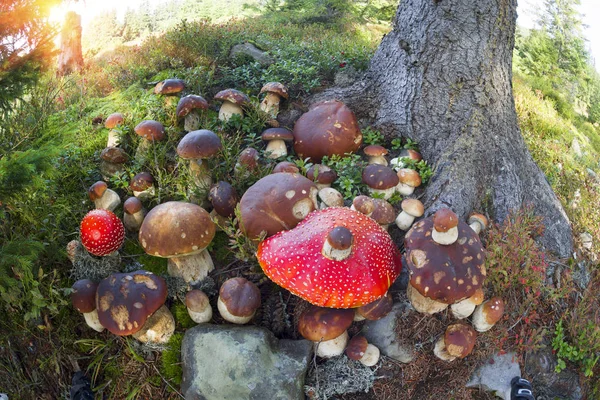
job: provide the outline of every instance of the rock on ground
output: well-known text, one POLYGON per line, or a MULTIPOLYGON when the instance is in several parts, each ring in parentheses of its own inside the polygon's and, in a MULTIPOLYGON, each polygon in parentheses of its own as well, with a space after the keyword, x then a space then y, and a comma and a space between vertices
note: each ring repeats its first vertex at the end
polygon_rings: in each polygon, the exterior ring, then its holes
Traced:
POLYGON ((368 342, 379 348, 382 354, 389 357, 404 363, 409 363, 415 358, 415 352, 414 348, 398 342, 397 336, 395 330, 397 323, 397 319, 402 317, 402 315, 408 312, 409 307, 408 303, 396 303, 393 307, 392 311, 385 317, 376 321, 366 321, 363 329, 363 333, 368 342))
POLYGON ((266 67, 274 63, 275 61, 271 56, 259 49, 251 43, 245 42, 246 43, 236 45, 231 49, 230 56, 231 58, 235 58, 238 56, 248 56, 255 60, 263 66, 266 67))
POLYGON ((272 333, 265 329, 251 326, 241 326, 202 324, 186 331, 182 345, 183 377, 181 389, 186 399, 191 400, 243 399, 260 400, 280 400, 304 399, 304 380, 312 350, 312 343, 305 340, 296 341, 276 339, 272 333))
POLYGON ((557 363, 555 357, 550 349, 546 349, 536 352, 527 354, 525 358, 525 364, 524 368, 527 376, 530 377, 537 400, 578 400, 583 399, 583 395, 578 374, 572 370, 566 369, 557 374, 555 370, 557 363))
POLYGON ((494 393, 499 397, 506 400, 510 400, 511 396, 511 380, 516 376, 521 376, 519 363, 516 361, 517 357, 515 353, 508 353, 501 355, 496 354, 488 360, 475 371, 465 386, 469 388, 477 388, 494 393))

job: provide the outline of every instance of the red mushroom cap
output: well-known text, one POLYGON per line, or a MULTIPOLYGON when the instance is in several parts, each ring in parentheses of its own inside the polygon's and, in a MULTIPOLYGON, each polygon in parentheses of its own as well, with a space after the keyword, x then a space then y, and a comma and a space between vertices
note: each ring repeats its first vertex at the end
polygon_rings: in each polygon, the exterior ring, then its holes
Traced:
POLYGON ((87 213, 80 225, 81 241, 83 245, 89 253, 98 256, 103 256, 109 254, 118 249, 122 244, 124 240, 124 227, 121 221, 113 212, 103 209, 96 209, 87 213))
POLYGON ((353 308, 368 304, 383 296, 400 273, 401 267, 401 256, 390 236, 373 220, 365 215, 347 208, 332 207, 319 211, 312 212, 293 229, 281 232, 261 242, 257 252, 257 258, 266 275, 276 283, 302 298, 315 305, 334 308, 353 308), (333 229, 341 226, 346 228, 352 233, 354 240, 350 254, 345 258, 338 261, 325 257, 322 253, 324 244, 333 229))

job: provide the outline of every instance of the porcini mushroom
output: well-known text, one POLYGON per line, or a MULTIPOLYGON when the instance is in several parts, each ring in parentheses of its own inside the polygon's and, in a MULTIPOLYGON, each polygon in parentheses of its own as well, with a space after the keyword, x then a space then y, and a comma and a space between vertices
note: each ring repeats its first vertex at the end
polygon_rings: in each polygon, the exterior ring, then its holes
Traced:
POLYGON ((335 189, 330 187, 326 187, 318 191, 319 209, 324 209, 328 207, 342 207, 344 204, 344 199, 341 193, 335 189))
POLYGON ((389 227, 395 220, 396 216, 396 212, 394 208, 390 203, 383 199, 378 199, 373 199, 374 209, 370 216, 370 218, 374 219, 381 227, 387 231, 389 227))
POLYGON ((190 283, 202 281, 214 267, 211 257, 205 249, 211 242, 215 234, 215 225, 212 221, 208 212, 198 205, 183 202, 171 201, 156 206, 146 215, 139 232, 139 240, 146 253, 158 257, 168 258, 168 271, 171 276, 179 277, 190 283))
POLYGON ((415 218, 423 216, 424 211, 424 207, 421 201, 414 199, 404 199, 401 204, 402 211, 397 217, 395 221, 399 229, 406 231, 411 227, 413 223, 415 218))
POLYGON ((313 181, 317 186, 319 190, 324 188, 331 187, 331 185, 337 178, 337 173, 328 166, 323 164, 314 164, 307 170, 306 174, 307 178, 313 181))
POLYGON ((115 129, 119 126, 123 124, 124 120, 123 114, 119 113, 113 113, 107 117, 105 123, 105 127, 110 130, 108 136, 107 143, 107 147, 115 147, 119 145, 121 137, 121 132, 115 129))
POLYGON ((378 145, 370 145, 365 147, 363 151, 368 158, 368 164, 377 164, 386 166, 389 165, 387 161, 384 156, 388 154, 388 150, 382 146, 378 145))
POLYGON ((238 157, 238 159, 234 167, 234 174, 237 178, 242 179, 247 179, 251 174, 254 171, 258 168, 259 164, 258 165, 259 154, 257 150, 250 147, 243 150, 238 157))
POLYGON ((468 221, 468 223, 471 228, 478 234, 479 234, 486 229, 488 225, 488 221, 486 217, 484 215, 477 213, 473 213, 469 216, 468 221))
POLYGON ((200 188, 208 191, 212 183, 211 171, 207 164, 206 160, 210 159, 216 155, 222 150, 222 146, 220 138, 213 132, 209 130, 197 130, 188 133, 181 139, 177 147, 177 152, 180 157, 184 159, 190 160, 190 170, 195 184, 200 188))
POLYGON ((165 133, 164 126, 159 122, 152 120, 146 120, 139 123, 134 129, 136 134, 142 138, 139 144, 134 157, 140 164, 145 162, 148 153, 153 143, 159 141, 163 140, 166 134, 165 133))
POLYGON ((391 312, 393 305, 393 300, 390 294, 386 293, 385 295, 371 303, 356 308, 356 313, 354 319, 356 321, 361 321, 365 319, 370 320, 378 320, 384 317, 391 312))
POLYGON ((416 187, 420 186, 422 182, 421 178, 418 172, 412 169, 404 168, 397 171, 398 182, 397 191, 404 196, 411 195, 416 187))
POLYGON ((136 197, 130 197, 125 201, 123 206, 124 212, 123 223, 125 227, 128 231, 137 232, 140 228, 146 214, 146 210, 144 209, 141 201, 136 197))
POLYGON ((235 188, 228 183, 223 181, 221 181, 211 187, 208 198, 217 214, 223 217, 229 218, 234 215, 235 209, 239 200, 235 188))
POLYGON ((356 211, 339 207, 330 207, 310 214, 293 229, 281 232, 264 240, 258 247, 257 258, 265 274, 274 282, 309 302, 319 306, 337 308, 353 308, 368 304, 383 296, 400 273, 401 267, 401 260, 399 252, 388 233, 381 228, 375 221, 356 211))
POLYGON ((94 203, 96 209, 105 209, 110 211, 114 211, 114 209, 120 205, 121 201, 119 195, 108 187, 106 183, 102 181, 98 181, 91 186, 88 190, 89 197, 94 203))
POLYGON ((201 96, 197 95, 187 95, 179 100, 176 110, 176 114, 177 118, 184 118, 184 130, 188 132, 198 130, 200 125, 200 120, 199 111, 207 109, 209 106, 208 102, 201 96))
POLYGON ((80 226, 81 243, 88 252, 97 256, 104 256, 110 254, 119 249, 123 242, 125 234, 123 225, 121 221, 113 212, 103 209, 96 209, 87 213, 82 220, 80 226))
POLYGON ((411 160, 415 162, 422 160, 422 157, 420 153, 414 150, 410 149, 403 149, 397 157, 393 158, 390 162, 390 166, 397 171, 405 167, 409 164, 405 160, 411 160))
POLYGON ((360 195, 354 198, 351 209, 360 212, 365 215, 370 217, 374 211, 375 207, 374 199, 368 196, 360 195))
POLYGON ((204 323, 208 322, 212 319, 213 313, 212 307, 211 307, 208 296, 202 291, 198 289, 195 289, 190 291, 186 294, 185 301, 188 313, 193 321, 197 323, 204 323))
POLYGON ((75 282, 72 287, 73 291, 71 295, 71 300, 74 308, 78 311, 83 314, 87 325, 98 332, 102 332, 105 328, 100 323, 98 317, 98 313, 96 309, 96 292, 98 284, 88 279, 83 279, 75 282))
POLYGON ((484 294, 483 290, 479 287, 472 296, 468 298, 455 303, 450 306, 453 316, 458 319, 463 319, 469 317, 474 311, 476 307, 483 302, 484 298, 484 294))
POLYGON ((377 347, 372 344, 368 343, 367 339, 361 335, 355 335, 349 342, 345 350, 345 353, 350 359, 361 362, 364 365, 370 367, 376 365, 379 360, 380 356, 380 351, 377 347))
POLYGON ((504 301, 499 297, 493 297, 476 307, 474 314, 473 312, 472 322, 475 329, 480 332, 485 332, 491 329, 501 318, 504 312, 504 301))
POLYGON ((180 79, 176 79, 170 78, 172 79, 166 79, 157 83, 154 88, 154 94, 168 95, 177 94, 181 92, 185 89, 185 82, 180 79))
POLYGON ((443 245, 448 245, 452 244, 457 240, 459 232, 458 231, 458 217, 453 211, 448 208, 442 208, 435 213, 433 217, 433 222, 432 239, 437 243, 443 245))
POLYGON ((262 140, 268 142, 265 152, 267 154, 267 158, 274 159, 287 156, 288 153, 287 150, 286 142, 291 142, 293 139, 293 134, 288 129, 282 128, 269 128, 262 132, 261 136, 262 140))
POLYGON ((108 147, 103 150, 100 155, 101 160, 100 165, 100 171, 103 177, 103 179, 108 180, 112 177, 120 173, 124 172, 124 164, 128 161, 128 157, 125 151, 118 147, 108 147))
POLYGON ((348 309, 334 309, 322 307, 312 306, 301 313, 298 322, 298 331, 302 337, 315 343, 317 357, 328 358, 343 354, 345 348, 349 338, 347 331, 353 321, 354 310, 348 309))
POLYGON ((272 118, 276 118, 279 111, 279 105, 282 100, 288 98, 288 92, 286 87, 282 84, 278 82, 269 82, 264 85, 261 90, 259 94, 267 93, 260 105, 260 109, 271 116, 272 118))
POLYGON ((140 172, 133 177, 130 182, 129 187, 132 191, 135 197, 136 197, 143 201, 147 200, 155 196, 154 179, 150 173, 146 172, 140 172))
POLYGON ((214 99, 223 101, 219 111, 219 119, 226 122, 234 115, 238 115, 243 116, 243 106, 250 102, 250 100, 247 95, 237 90, 233 89, 226 89, 219 92, 215 95, 214 99))
POLYGON ((223 283, 219 292, 219 296, 217 304, 220 315, 227 321, 236 324, 245 324, 249 322, 255 314, 261 303, 260 290, 253 283, 242 277, 238 277, 229 279, 223 283))
POLYGON ((283 161, 281 162, 280 162, 273 168, 272 173, 288 172, 291 173, 299 173, 300 171, 298 167, 295 163, 287 161, 283 161))
POLYGON ((362 182, 367 185, 370 193, 375 194, 382 195, 385 200, 389 199, 395 192, 399 181, 397 174, 390 168, 386 166, 377 164, 371 164, 364 168, 362 175, 362 182))
POLYGON ((463 358, 470 354, 474 347, 476 340, 476 332, 469 325, 461 324, 452 324, 446 330, 444 336, 437 341, 434 347, 434 354, 442 360, 451 362, 457 358, 463 358))

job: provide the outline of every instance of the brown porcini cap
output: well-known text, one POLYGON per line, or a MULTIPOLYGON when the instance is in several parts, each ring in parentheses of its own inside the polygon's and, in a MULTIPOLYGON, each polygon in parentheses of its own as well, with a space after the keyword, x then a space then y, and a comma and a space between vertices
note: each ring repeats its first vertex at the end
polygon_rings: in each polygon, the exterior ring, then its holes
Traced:
POLYGON ((353 199, 353 205, 355 209, 363 214, 368 215, 373 213, 375 206, 374 199, 368 196, 360 195, 353 199))
POLYGON ((129 186, 131 190, 138 192, 144 191, 154 185, 154 179, 150 173, 146 172, 140 172, 134 176, 130 182, 129 186))
POLYGON ((209 106, 208 102, 201 96, 197 95, 188 95, 181 98, 178 103, 176 110, 176 117, 180 118, 184 117, 189 114, 192 110, 197 109, 207 109, 209 106))
POLYGON ((269 128, 264 131, 261 136, 261 139, 265 141, 276 140, 282 140, 288 142, 293 140, 293 136, 292 132, 285 128, 276 127, 278 128, 269 128))
POLYGON ((212 186, 209 192, 208 199, 211 203, 215 211, 220 215, 224 217, 229 217, 234 216, 235 208, 239 200, 235 188, 227 182, 220 181, 212 186))
POLYGON ((112 129, 119 125, 122 125, 124 121, 124 117, 123 114, 119 113, 113 113, 108 116, 105 122, 105 127, 108 129, 112 129))
POLYGON ((414 217, 421 217, 424 213, 424 206, 420 200, 416 199, 407 198, 402 201, 401 206, 402 210, 408 214, 414 217))
POLYGON ((415 150, 409 149, 403 149, 398 156, 400 158, 408 158, 415 161, 419 161, 423 159, 420 153, 415 150))
POLYGON ((73 291, 71 294, 71 299, 73 306, 77 310, 82 313, 88 313, 94 311, 96 308, 96 292, 98 284, 94 282, 89 279, 83 279, 75 282, 72 287, 73 291))
POLYGON ((104 161, 117 164, 122 164, 128 162, 128 157, 126 152, 122 148, 110 146, 101 151, 100 158, 104 161))
POLYGON ((167 296, 167 287, 164 279, 147 271, 139 270, 131 273, 115 273, 102 280, 98 286, 96 300, 99 322, 107 329, 114 334, 123 336, 132 334, 140 330, 148 318, 164 304, 167 296))
POLYGON ((484 316, 487 323, 492 325, 499 321, 502 317, 504 312, 504 303, 502 298, 496 296, 483 303, 482 307, 482 311, 484 316))
POLYGON ((368 343, 367 339, 361 335, 357 335, 350 339, 344 353, 346 354, 348 358, 358 361, 363 357, 367 349, 368 343))
POLYGON ((406 168, 398 170, 397 175, 399 179, 399 182, 413 187, 417 187, 421 185, 422 181, 420 176, 418 172, 412 169, 406 168))
POLYGON ((357 312, 363 317, 368 320, 378 320, 384 317, 390 313, 392 309, 393 305, 393 300, 391 296, 387 293, 377 300, 371 303, 362 306, 357 308, 357 312))
POLYGON ((180 79, 167 79, 157 83, 154 88, 154 94, 161 94, 166 95, 171 94, 175 94, 179 93, 185 89, 185 82, 180 79))
POLYGON ((337 173, 328 166, 323 164, 314 164, 307 170, 306 174, 307 178, 311 180, 316 183, 325 184, 330 184, 334 182, 337 178, 337 173))
POLYGON ((164 126, 159 122, 152 120, 146 120, 139 123, 134 129, 135 133, 140 136, 147 140, 152 141, 161 141, 165 137, 165 133, 164 126))
POLYGON ((330 340, 336 338, 342 334, 349 328, 353 321, 355 312, 353 309, 336 309, 321 307, 312 305, 301 314, 298 323, 298 330, 301 336, 308 340, 315 342, 330 340))
POLYGON ((373 199, 374 209, 370 217, 375 220, 378 224, 383 225, 388 225, 394 222, 396 218, 396 212, 393 206, 387 201, 383 199, 378 199, 373 199))
POLYGON ((139 235, 139 240, 147 254, 159 257, 177 257, 199 253, 210 244, 215 234, 216 228, 207 211, 195 204, 175 201, 171 201, 156 206, 146 216, 140 228, 139 235))
POLYGON ((296 164, 292 162, 286 161, 282 161, 277 164, 272 171, 272 173, 288 172, 289 173, 299 173, 300 171, 296 164))
POLYGON ((398 177, 395 171, 389 167, 377 164, 371 164, 364 168, 362 174, 362 181, 368 186, 373 189, 383 190, 391 188, 397 185, 399 181, 398 177))
POLYGON ((255 284, 242 277, 230 278, 222 284, 219 293, 219 297, 226 307, 230 314, 237 317, 249 317, 253 315, 260 306, 261 302, 261 296, 260 291, 255 284))
POLYGON ((252 170, 258 167, 259 152, 255 149, 250 147, 243 150, 240 154, 238 158, 238 163, 244 166, 247 170, 252 170))
POLYGON ((232 103, 240 105, 244 105, 250 101, 247 95, 237 90, 233 89, 226 89, 217 93, 214 98, 216 100, 228 101, 232 103))
POLYGON ((459 221, 457 216, 451 209, 447 208, 443 208, 435 212, 433 216, 433 224, 435 229, 439 232, 446 232, 451 229, 457 226, 459 221))
POLYGON ((446 350, 452 357, 463 358, 470 354, 474 347, 477 335, 475 330, 471 326, 464 324, 453 324, 448 327, 445 332, 444 339, 446 350))
POLYGON ((388 154, 388 150, 383 147, 384 146, 376 145, 370 145, 365 147, 363 151, 364 151, 365 155, 372 157, 379 156, 383 156, 388 154))
POLYGON ((138 212, 142 209, 143 206, 141 201, 136 197, 130 197, 124 202, 123 206, 125 213, 132 215, 138 212))
POLYGON ((208 296, 201 290, 197 289, 193 289, 186 294, 185 299, 186 307, 192 311, 197 312, 201 312, 205 310, 210 305, 208 296))
POLYGON ((102 181, 98 181, 93 184, 92 184, 88 190, 88 194, 91 201, 94 201, 102 197, 107 189, 107 184, 102 181))
POLYGON ((328 243, 333 249, 340 250, 345 250, 351 247, 354 239, 351 231, 347 228, 343 226, 337 226, 328 233, 327 239, 328 243))
POLYGON ((483 228, 483 229, 487 228, 488 224, 488 219, 483 215, 479 213, 473 213, 469 216, 468 220, 468 224, 473 224, 471 223, 478 222, 483 228))
POLYGON ((278 82, 267 82, 262 88, 260 92, 260 94, 267 92, 274 93, 285 99, 288 99, 288 91, 286 87, 282 84, 278 82))
POLYGON ((177 152, 180 157, 184 159, 201 159, 210 158, 217 154, 221 151, 222 147, 220 138, 212 131, 202 129, 204 130, 198 130, 187 133, 180 141, 177 147, 177 152))

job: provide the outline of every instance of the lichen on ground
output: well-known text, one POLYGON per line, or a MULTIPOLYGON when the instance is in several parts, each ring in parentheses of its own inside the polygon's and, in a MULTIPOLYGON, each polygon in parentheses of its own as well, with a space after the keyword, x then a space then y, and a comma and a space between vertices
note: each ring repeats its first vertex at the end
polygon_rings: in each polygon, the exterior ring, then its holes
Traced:
POLYGON ((313 364, 307 375, 305 389, 305 393, 309 399, 322 400, 326 400, 338 395, 361 392, 368 393, 372 388, 374 383, 377 378, 376 373, 378 368, 373 368, 367 367, 357 361, 352 360, 344 355, 332 358, 319 365, 313 364))

